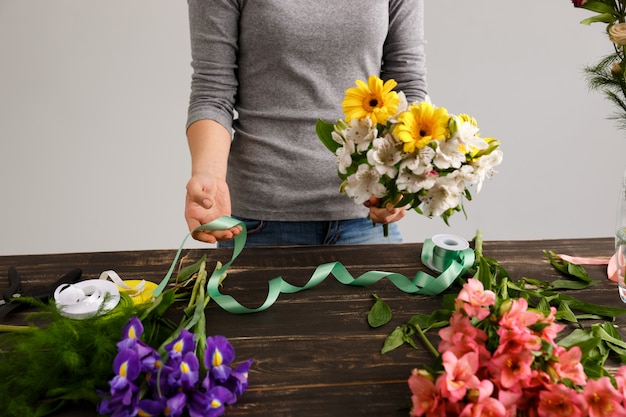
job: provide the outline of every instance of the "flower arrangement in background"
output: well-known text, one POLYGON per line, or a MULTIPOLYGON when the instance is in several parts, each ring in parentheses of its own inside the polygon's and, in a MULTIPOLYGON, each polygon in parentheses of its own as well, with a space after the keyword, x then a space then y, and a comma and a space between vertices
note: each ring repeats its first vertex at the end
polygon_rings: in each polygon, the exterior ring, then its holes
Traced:
POLYGON ((572 0, 573 5, 578 8, 584 8, 596 14, 580 22, 587 25, 594 23, 605 23, 609 39, 613 46, 613 52, 602 59, 594 66, 584 68, 590 88, 601 91, 613 103, 617 106, 618 110, 612 118, 616 120, 621 128, 626 128, 626 22, 626 1, 622 0, 572 0))
POLYGON ((434 106, 430 101, 408 104, 403 93, 394 91, 397 84, 393 79, 385 81, 373 75, 366 82, 357 79, 355 87, 349 88, 342 104, 345 118, 334 123, 318 120, 316 133, 324 145, 336 155, 339 176, 343 181, 339 192, 345 193, 358 204, 368 201, 372 195, 380 199, 380 207, 410 207, 422 215, 442 217, 447 224, 449 216, 463 208, 463 198, 471 199, 470 187, 475 185, 480 192, 484 179, 494 174, 494 167, 501 163, 502 157, 498 141, 492 138, 481 138, 476 120, 467 114, 455 115, 449 114, 446 108, 434 106))

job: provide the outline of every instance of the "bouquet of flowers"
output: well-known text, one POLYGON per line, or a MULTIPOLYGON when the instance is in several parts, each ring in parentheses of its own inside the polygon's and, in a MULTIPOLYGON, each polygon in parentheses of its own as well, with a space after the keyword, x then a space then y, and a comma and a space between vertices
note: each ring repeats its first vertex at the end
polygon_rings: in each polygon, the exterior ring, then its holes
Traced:
POLYGON ((626 21, 626 1, 622 0, 572 0, 573 5, 578 8, 583 8, 596 13, 591 17, 580 22, 587 25, 594 23, 601 23, 606 24, 606 29, 614 51, 602 59, 594 66, 587 66, 585 70, 590 87, 602 91, 608 99, 617 106, 618 112, 612 118, 616 120, 622 128, 626 128, 626 21))
POLYGON ((394 80, 383 81, 372 74, 366 83, 361 80, 356 81, 357 86, 348 89, 342 105, 345 118, 334 123, 319 120, 316 128, 318 136, 324 145, 336 155, 339 176, 343 181, 339 192, 344 192, 358 204, 368 201, 372 195, 380 199, 381 207, 402 207, 409 206, 419 213, 430 217, 439 215, 446 223, 453 212, 462 211, 462 198, 471 199, 469 187, 475 185, 479 192, 485 178, 493 175, 495 166, 501 164, 502 156, 498 141, 492 138, 481 138, 476 120, 467 114, 451 115, 444 107, 437 107, 427 101, 408 105, 404 93, 393 91, 397 84, 394 80))

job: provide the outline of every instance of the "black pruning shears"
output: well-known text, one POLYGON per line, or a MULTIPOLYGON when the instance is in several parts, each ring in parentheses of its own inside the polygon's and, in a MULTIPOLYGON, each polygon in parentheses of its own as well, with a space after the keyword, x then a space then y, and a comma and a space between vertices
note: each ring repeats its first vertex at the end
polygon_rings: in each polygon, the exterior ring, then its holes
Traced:
POLYGON ((29 304, 13 300, 22 297, 29 297, 45 301, 53 295, 57 287, 63 284, 72 284, 78 282, 82 275, 82 270, 78 268, 73 269, 53 283, 48 286, 35 289, 31 292, 23 292, 21 285, 21 277, 15 267, 11 266, 8 270, 9 287, 0 293, 0 320, 19 307, 29 304))

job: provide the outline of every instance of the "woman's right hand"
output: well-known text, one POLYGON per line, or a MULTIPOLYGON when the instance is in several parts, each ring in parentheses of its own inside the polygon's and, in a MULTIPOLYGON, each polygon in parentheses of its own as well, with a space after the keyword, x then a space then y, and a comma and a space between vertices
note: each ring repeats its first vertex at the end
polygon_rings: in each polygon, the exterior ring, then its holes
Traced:
MULTIPOLYGON (((231 215, 231 205, 229 189, 226 180, 212 176, 203 174, 196 174, 191 177, 187 184, 186 191, 185 217, 190 231, 201 225, 208 223, 221 217, 231 215)), ((198 240, 209 243, 213 243, 232 239, 242 231, 241 227, 237 226, 232 228, 224 230, 214 231, 207 230, 194 232, 193 237, 198 240)))

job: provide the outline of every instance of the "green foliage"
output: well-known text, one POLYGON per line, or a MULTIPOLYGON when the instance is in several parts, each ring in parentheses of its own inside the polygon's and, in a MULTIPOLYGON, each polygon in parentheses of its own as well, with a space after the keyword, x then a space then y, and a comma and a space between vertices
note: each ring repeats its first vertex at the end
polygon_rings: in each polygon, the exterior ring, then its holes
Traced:
POLYGON ((0 334, 0 400, 3 416, 14 417, 32 416, 36 417, 46 415, 68 403, 86 402, 95 404, 98 400, 96 389, 107 389, 107 382, 112 372, 112 365, 116 350, 115 341, 119 340, 122 329, 130 317, 138 313, 129 299, 112 314, 83 320, 75 320, 63 317, 54 307, 43 303, 39 305, 41 312, 31 316, 35 320, 50 323, 41 327, 32 327, 30 332, 6 333, 0 334))
MULTIPOLYGON (((561 259, 552 251, 543 252, 553 267, 563 275, 560 279, 550 281, 531 278, 523 278, 514 282, 504 268, 495 260, 483 256, 480 232, 474 242, 476 257, 475 264, 469 275, 481 281, 485 289, 495 292, 500 304, 511 298, 526 298, 530 307, 548 314, 552 306, 556 308, 556 319, 563 323, 568 323, 576 328, 560 340, 559 344, 567 348, 578 345, 583 353, 583 365, 589 377, 608 375, 605 366, 606 361, 612 358, 626 364, 626 344, 612 323, 616 316, 626 314, 626 308, 615 308, 585 302, 561 291, 581 290, 597 284, 582 266, 561 259)), ((454 300, 459 293, 448 293, 443 296, 441 309, 428 314, 417 314, 391 332, 384 343, 380 353, 385 353, 406 344, 417 350, 421 345, 428 349, 437 357, 438 353, 426 336, 428 332, 447 326, 454 309, 454 300)), ((490 343, 497 343, 498 338, 497 334, 488 334, 490 343)), ((459 277, 459 285, 464 284, 464 278, 459 277)))

